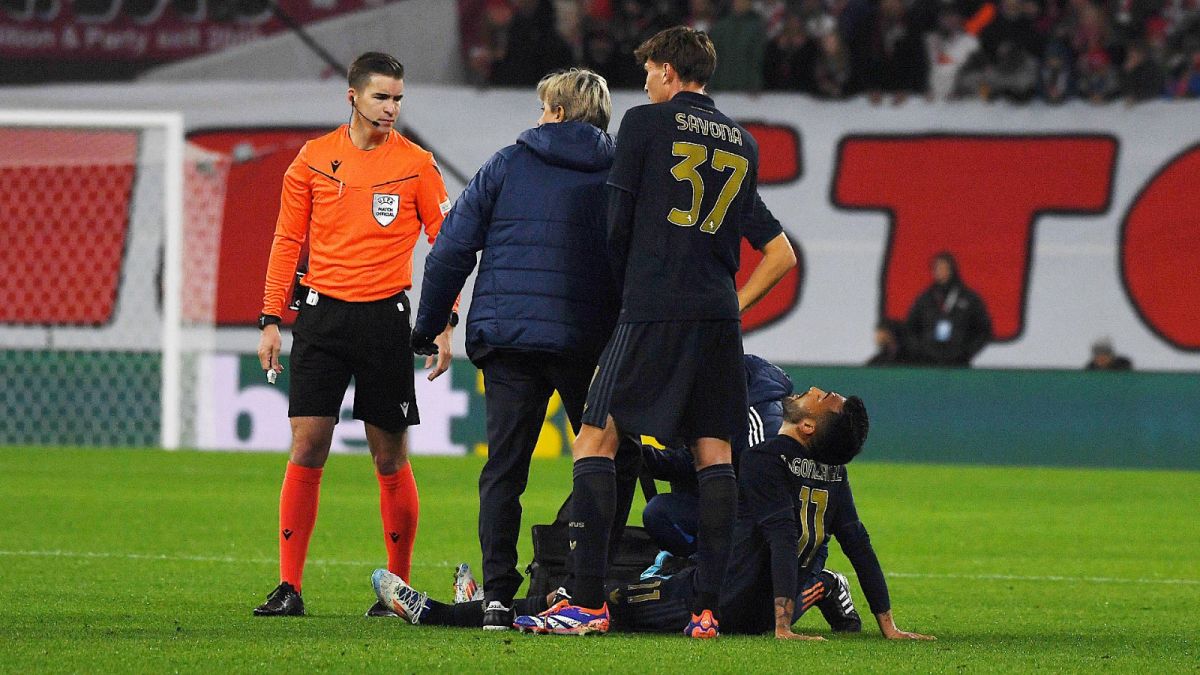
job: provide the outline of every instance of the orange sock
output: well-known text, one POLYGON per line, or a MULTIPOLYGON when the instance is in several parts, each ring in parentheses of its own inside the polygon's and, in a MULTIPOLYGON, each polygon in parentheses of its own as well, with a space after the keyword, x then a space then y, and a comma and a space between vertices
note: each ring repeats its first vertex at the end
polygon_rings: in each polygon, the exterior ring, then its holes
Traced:
POLYGON ((317 515, 322 469, 304 467, 288 461, 280 497, 280 573, 281 581, 289 583, 300 591, 309 542, 313 531, 317 515))
POLYGON ((380 505, 384 531, 385 546, 388 554, 388 570, 406 581, 410 580, 412 554, 417 527, 419 510, 418 492, 410 463, 406 463, 396 473, 388 475, 377 474, 380 486, 380 505))

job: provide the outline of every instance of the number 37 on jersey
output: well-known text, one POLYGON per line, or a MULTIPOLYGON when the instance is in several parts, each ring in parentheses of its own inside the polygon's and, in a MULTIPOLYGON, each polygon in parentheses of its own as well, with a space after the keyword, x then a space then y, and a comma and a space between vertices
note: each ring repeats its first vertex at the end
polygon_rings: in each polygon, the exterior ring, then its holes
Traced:
POLYGON ((702 233, 714 234, 721 227, 730 206, 740 191, 749 169, 749 162, 745 157, 722 149, 714 149, 710 159, 708 146, 682 141, 675 141, 672 146, 672 155, 681 159, 671 170, 671 174, 677 181, 690 183, 692 190, 690 207, 686 209, 672 208, 667 217, 669 222, 682 227, 693 227, 699 222, 702 233), (709 162, 712 169, 723 174, 729 173, 710 212, 701 219, 700 212, 706 189, 705 182, 698 169, 709 162))

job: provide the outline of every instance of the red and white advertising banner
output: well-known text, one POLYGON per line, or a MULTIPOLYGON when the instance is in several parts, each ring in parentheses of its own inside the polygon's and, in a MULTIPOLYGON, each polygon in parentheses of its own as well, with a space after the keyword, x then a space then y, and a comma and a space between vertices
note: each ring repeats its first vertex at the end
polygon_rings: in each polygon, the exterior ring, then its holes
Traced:
MULTIPOLYGON (((744 318, 746 350, 783 363, 860 364, 873 354, 872 329, 880 315, 900 320, 930 279, 929 258, 943 249, 955 253, 965 282, 981 294, 992 316, 996 340, 975 359, 976 367, 1080 369, 1090 356, 1090 344, 1105 336, 1141 370, 1200 370, 1200 123, 1200 105, 1192 102, 1097 106, 1076 102, 1060 107, 910 102, 902 106, 872 106, 864 101, 822 103, 795 96, 716 96, 722 110, 745 125, 761 144, 760 191, 800 253, 801 265, 744 318)), ((80 106, 94 108, 184 106, 191 142, 229 157, 215 318, 223 330, 222 348, 251 351, 283 170, 304 140, 349 118, 343 85, 264 83, 256 85, 140 85, 82 92, 68 87, 0 93, 22 107, 80 106)), ((536 93, 436 86, 410 81, 400 119, 416 140, 436 154, 453 197, 488 157, 537 121, 536 93)), ((637 92, 615 95, 612 132, 625 110, 646 100, 637 92)), ((742 279, 757 255, 744 250, 742 279)), ((428 247, 421 245, 413 268, 419 273, 428 247)), ((470 286, 463 292, 464 310, 469 310, 470 286)))
MULTIPOLYGON (((6 0, 0 13, 0 58, 99 59, 114 61, 168 61, 213 52, 253 41, 287 29, 267 1, 258 0, 6 0)), ((275 4, 297 23, 304 24, 383 5, 393 0, 277 0, 275 4)))

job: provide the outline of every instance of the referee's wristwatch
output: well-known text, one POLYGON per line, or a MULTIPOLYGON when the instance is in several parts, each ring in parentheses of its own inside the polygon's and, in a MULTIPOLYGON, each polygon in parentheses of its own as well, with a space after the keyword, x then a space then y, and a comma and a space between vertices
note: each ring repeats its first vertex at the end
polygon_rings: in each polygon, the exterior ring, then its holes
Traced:
POLYGON ((267 314, 260 314, 258 321, 258 326, 261 331, 268 325, 281 325, 281 317, 267 314))
POLYGON ((460 320, 459 315, 456 311, 452 311, 448 322, 448 326, 452 328, 458 326, 460 320))

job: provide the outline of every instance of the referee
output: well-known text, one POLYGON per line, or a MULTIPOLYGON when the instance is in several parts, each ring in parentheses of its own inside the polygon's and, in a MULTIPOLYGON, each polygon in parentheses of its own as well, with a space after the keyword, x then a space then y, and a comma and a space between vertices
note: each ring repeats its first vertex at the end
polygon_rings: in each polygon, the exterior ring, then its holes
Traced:
MULTIPOLYGON (((419 423, 410 337, 410 302, 405 292, 411 286, 413 249, 423 230, 432 244, 451 203, 432 154, 405 138, 394 129, 404 93, 404 67, 391 55, 369 51, 356 59, 349 69, 349 123, 306 143, 286 171, 266 278, 258 356, 270 379, 282 371, 280 322, 303 242, 309 245, 309 267, 300 292, 301 309, 293 331, 289 403, 292 443, 280 498, 280 583, 253 613, 258 616, 303 615, 302 578, 309 541, 315 525, 322 473, 347 386, 355 379, 353 418, 363 420, 380 487, 380 504, 389 571, 408 579, 418 518, 418 495, 408 456, 407 427, 419 423)), ((440 348, 430 380, 444 372, 451 362, 450 331, 456 321, 455 316, 435 340, 440 348)), ((395 616, 378 602, 368 610, 367 616, 395 616)))

